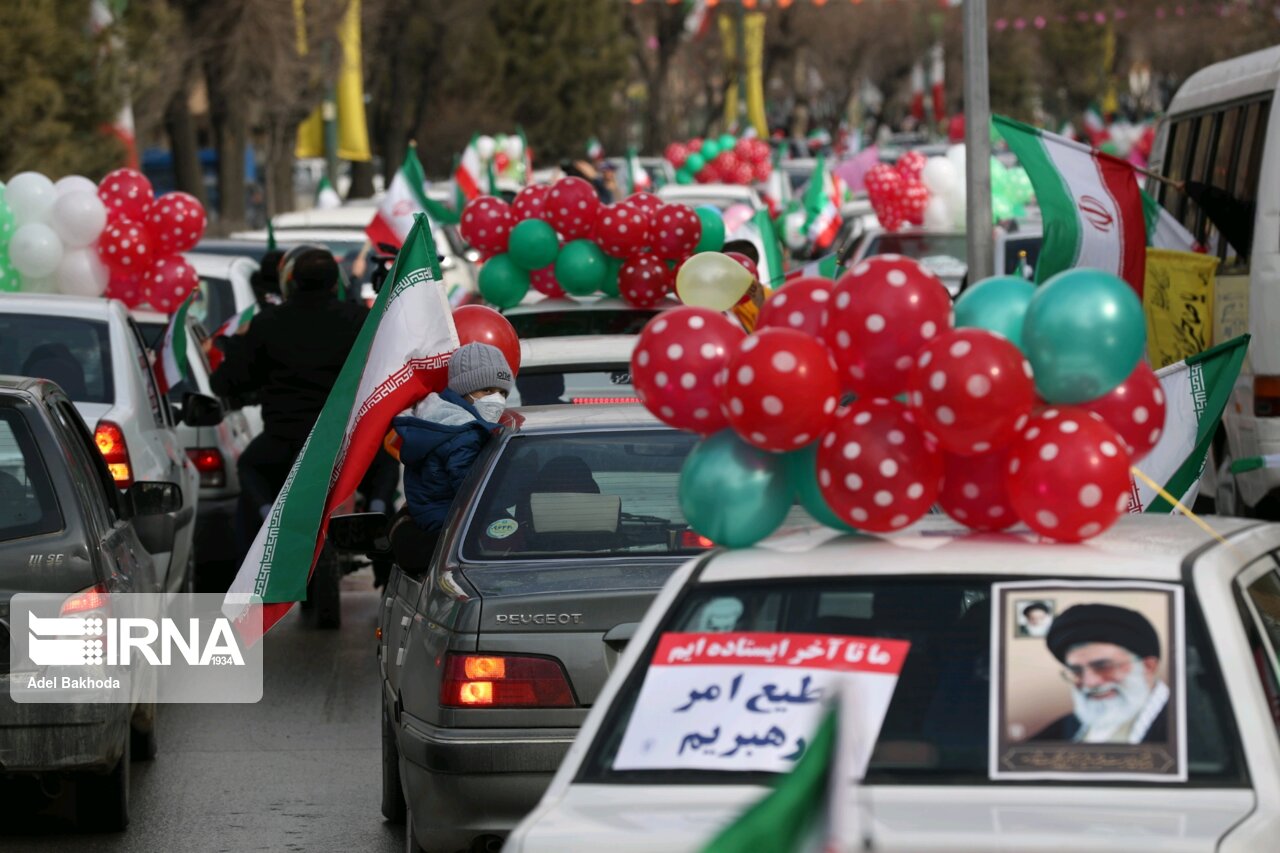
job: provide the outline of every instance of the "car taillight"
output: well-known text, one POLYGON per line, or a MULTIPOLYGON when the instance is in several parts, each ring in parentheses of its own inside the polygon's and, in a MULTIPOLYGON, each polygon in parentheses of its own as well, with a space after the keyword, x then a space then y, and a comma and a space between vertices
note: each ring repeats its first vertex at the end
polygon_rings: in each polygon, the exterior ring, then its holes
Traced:
POLYGON ((445 707, 574 707, 576 703, 566 676, 559 662, 547 658, 501 655, 461 655, 449 654, 446 659, 440 704, 445 707))
POLYGON ((605 404, 632 403, 640 403, 639 397, 576 397, 572 399, 572 403, 576 405, 605 404))
POLYGON ((60 616, 83 616, 92 611, 103 611, 109 599, 107 589, 104 584, 99 584, 74 594, 65 599, 60 607, 60 616))
POLYGON ((1280 376, 1256 376, 1254 378, 1254 414, 1258 417, 1280 417, 1280 376))
POLYGON ((709 549, 715 547, 715 543, 710 539, 692 530, 686 530, 681 532, 680 537, 680 545, 681 549, 709 549))
POLYGON ((200 474, 200 487, 220 487, 226 485, 225 461, 220 451, 216 448, 187 448, 187 454, 200 474))
POLYGON ((95 431, 95 442, 103 456, 112 477, 119 488, 128 488, 133 483, 129 454, 124 435, 120 427, 114 423, 105 420, 99 422, 95 431))

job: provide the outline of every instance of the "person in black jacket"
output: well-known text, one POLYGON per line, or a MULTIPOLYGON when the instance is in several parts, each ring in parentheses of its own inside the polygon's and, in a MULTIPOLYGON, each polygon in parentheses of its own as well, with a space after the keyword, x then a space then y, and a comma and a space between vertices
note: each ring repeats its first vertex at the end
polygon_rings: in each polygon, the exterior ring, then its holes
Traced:
MULTIPOLYGON (((225 359, 211 377, 211 387, 218 396, 236 398, 254 395, 261 401, 265 430, 248 445, 238 462, 243 502, 256 517, 254 525, 265 518, 314 424, 354 344, 368 313, 364 306, 337 300, 336 291, 340 270, 331 253, 321 247, 299 247, 282 258, 280 280, 285 303, 264 308, 242 333, 225 340, 225 359)), ((240 543, 247 552, 248 542, 240 543)))

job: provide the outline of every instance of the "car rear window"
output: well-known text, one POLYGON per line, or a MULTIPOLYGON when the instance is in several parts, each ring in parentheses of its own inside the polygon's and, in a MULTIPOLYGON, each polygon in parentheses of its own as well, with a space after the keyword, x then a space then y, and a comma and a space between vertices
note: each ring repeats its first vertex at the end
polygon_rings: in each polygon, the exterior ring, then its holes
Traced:
POLYGON ((109 327, 105 322, 72 317, 32 314, 0 313, 0 374, 43 378, 57 383, 73 402, 112 404, 114 400, 109 327))
MULTIPOLYGON (((198 367, 193 365, 193 369, 198 372, 191 379, 183 379, 171 386, 167 395, 170 402, 181 403, 186 393, 211 394, 206 382, 201 381, 198 371, 202 369, 205 376, 211 375, 212 370, 202 346, 189 348, 189 357, 193 351, 198 353, 200 363, 198 367)), ((138 326, 148 349, 153 371, 162 356, 160 351, 168 323, 138 322, 138 326)))
POLYGON ((967 260, 966 238, 964 234, 882 234, 876 238, 869 248, 868 255, 898 254, 921 260, 938 257, 950 258, 963 263, 967 260))
MULTIPOLYGON (((866 781, 885 784, 989 784, 988 757, 991 638, 991 584, 1010 577, 882 577, 832 580, 710 584, 696 587, 672 608, 643 659, 652 660, 658 636, 665 632, 799 632, 907 640, 911 643, 871 759, 866 781)), ((1191 592, 1187 589, 1186 650, 1189 784, 1238 785, 1245 781, 1239 741, 1214 653, 1191 592)), ((764 782, 770 773, 697 770, 613 770, 613 764, 645 676, 644 665, 631 672, 591 747, 578 779, 584 782, 667 784, 764 782)))
POLYGON ((216 329, 235 313, 236 307, 233 287, 229 279, 213 277, 202 277, 190 309, 190 315, 206 329, 216 329))
POLYGON ((691 434, 667 430, 588 432, 566 435, 516 436, 509 440, 477 499, 463 543, 464 561, 535 559, 565 555, 598 556, 694 553, 710 545, 690 530, 676 498, 681 467, 697 438, 691 434))
POLYGON ((514 387, 507 401, 509 407, 538 405, 619 403, 640 402, 632 383, 629 363, 612 365, 600 365, 562 370, 525 369, 517 376, 514 387))
POLYGON ((557 336, 638 334, 657 312, 644 310, 606 309, 602 310, 571 310, 559 311, 549 310, 505 315, 520 338, 528 338, 557 336))
MULTIPOLYGON (((17 407, 0 404, 0 542, 59 531, 62 527, 62 520, 44 464, 29 427, 17 407)), ((11 561, 13 567, 17 568, 19 564, 11 561)))

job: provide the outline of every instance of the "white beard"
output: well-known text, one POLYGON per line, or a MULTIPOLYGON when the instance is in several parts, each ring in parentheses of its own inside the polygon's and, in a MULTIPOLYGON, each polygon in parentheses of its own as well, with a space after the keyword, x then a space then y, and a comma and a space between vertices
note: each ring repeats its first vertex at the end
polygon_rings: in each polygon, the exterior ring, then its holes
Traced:
POLYGON ((1140 662, 1135 662, 1128 676, 1121 682, 1112 683, 1100 688, 1093 688, 1097 692, 1106 692, 1114 690, 1117 695, 1103 699, 1089 698, 1089 692, 1081 688, 1074 689, 1072 694, 1074 714, 1082 724, 1083 740, 1089 742, 1107 742, 1114 732, 1133 719, 1141 710, 1149 698, 1151 690, 1140 662))
POLYGON ((1028 622, 1024 624, 1024 628, 1028 636, 1040 638, 1046 637, 1052 625, 1052 621, 1047 621, 1038 625, 1028 622))

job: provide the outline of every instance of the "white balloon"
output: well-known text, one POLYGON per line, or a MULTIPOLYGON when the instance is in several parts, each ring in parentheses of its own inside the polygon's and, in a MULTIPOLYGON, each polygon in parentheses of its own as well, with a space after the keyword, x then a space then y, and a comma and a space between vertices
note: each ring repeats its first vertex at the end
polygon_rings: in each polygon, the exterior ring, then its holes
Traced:
POLYGON ((110 274, 99 258, 96 250, 87 248, 78 248, 65 253, 54 275, 58 292, 69 295, 92 296, 100 296, 105 293, 109 280, 110 274))
POLYGON ((23 275, 24 279, 39 279, 48 277, 54 272, 62 258, 64 249, 61 240, 51 227, 42 223, 31 223, 22 226, 16 230, 9 246, 10 260, 15 269, 23 275))
POLYGON ((77 190, 68 193, 58 198, 54 203, 51 215, 52 227, 67 247, 78 248, 89 246, 95 242, 106 224, 107 218, 106 208, 97 195, 96 190, 92 192, 77 190))
POLYGON ((941 156, 929 157, 922 171, 921 180, 934 196, 947 194, 955 183, 960 179, 953 163, 945 157, 941 156))
POLYGON ((15 221, 19 226, 31 223, 47 222, 56 195, 52 181, 44 175, 33 172, 23 172, 13 177, 7 185, 5 199, 14 215, 15 221))
POLYGON ((477 152, 483 160, 488 160, 492 158, 496 149, 496 143, 492 136, 483 135, 477 138, 476 143, 477 152))
POLYGON ((518 160, 523 156, 524 150, 524 145, 520 135, 508 135, 503 142, 503 150, 511 160, 518 160))
POLYGON ((60 197, 69 193, 79 191, 88 191, 97 194, 98 188, 94 182, 86 177, 78 175, 70 175, 62 178, 54 183, 55 194, 60 197))
POLYGON ((923 216, 923 224, 926 228, 945 229, 952 227, 954 219, 952 212, 945 197, 938 195, 934 195, 929 200, 925 208, 923 216))
POLYGON ((955 144, 948 148, 946 154, 946 158, 951 162, 955 169, 958 176, 963 180, 965 174, 966 162, 966 149, 964 144, 955 144))
POLYGON ((21 292, 39 294, 53 294, 58 293, 56 277, 51 275, 46 277, 38 278, 32 278, 24 277, 22 283, 21 292))

